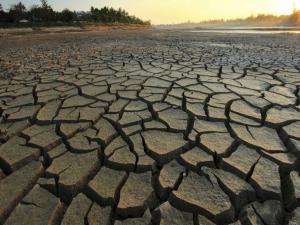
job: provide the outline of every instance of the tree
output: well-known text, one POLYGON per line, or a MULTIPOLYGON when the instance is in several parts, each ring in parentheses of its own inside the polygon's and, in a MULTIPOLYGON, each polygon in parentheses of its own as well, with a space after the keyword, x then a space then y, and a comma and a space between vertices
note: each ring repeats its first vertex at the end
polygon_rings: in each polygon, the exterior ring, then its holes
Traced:
POLYGON ((42 21, 44 17, 45 10, 41 7, 38 5, 34 5, 30 8, 29 12, 29 16, 30 14, 31 21, 38 22, 42 21))
POLYGON ((0 22, 4 21, 6 18, 6 13, 5 13, 1 4, 0 2, 0 22))
POLYGON ((64 9, 60 14, 60 19, 65 22, 70 22, 75 20, 76 16, 75 12, 73 12, 68 9, 64 9))
POLYGON ((26 9, 25 5, 20 2, 16 4, 11 6, 10 10, 9 11, 9 15, 11 19, 12 20, 16 22, 22 19, 26 19, 26 9))
POLYGON ((17 22, 23 19, 26 19, 35 22, 57 22, 62 21, 66 22, 77 21, 92 21, 106 23, 121 23, 144 24, 150 24, 144 22, 138 18, 130 15, 124 10, 120 8, 116 10, 108 7, 104 7, 100 9, 93 7, 92 6, 89 12, 73 12, 68 9, 66 9, 61 12, 55 12, 52 8, 48 3, 48 0, 40 0, 40 5, 33 5, 29 10, 20 2, 14 5, 12 5, 8 13, 4 11, 0 3, 0 20, 6 22, 17 22))
POLYGON ((30 17, 32 21, 47 21, 45 22, 51 21, 55 21, 56 19, 55 13, 51 6, 50 6, 46 0, 41 0, 41 6, 36 5, 32 6, 29 12, 30 17))
POLYGON ((50 5, 49 5, 47 0, 41 0, 42 8, 47 9, 52 9, 50 5))
POLYGON ((10 10, 17 11, 23 13, 27 12, 26 11, 26 6, 21 2, 20 2, 16 4, 11 6, 10 10))
POLYGON ((90 19, 94 21, 108 23, 116 23, 114 22, 125 23, 144 24, 144 22, 138 18, 131 16, 124 10, 123 11, 120 7, 118 10, 116 10, 112 8, 104 7, 100 9, 92 7, 91 8, 90 15, 89 19, 90 19))

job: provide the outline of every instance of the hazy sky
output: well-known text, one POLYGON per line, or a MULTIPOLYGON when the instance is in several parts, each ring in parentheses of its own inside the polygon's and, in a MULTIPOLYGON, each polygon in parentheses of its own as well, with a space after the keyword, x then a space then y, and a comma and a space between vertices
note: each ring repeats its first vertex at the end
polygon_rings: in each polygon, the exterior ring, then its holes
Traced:
MULTIPOLYGON (((151 20, 153 24, 168 23, 174 23, 185 22, 189 20, 195 22, 204 20, 225 18, 223 19, 229 19, 239 17, 246 17, 252 14, 264 13, 283 14, 288 14, 292 12, 293 6, 293 0, 49 0, 49 2, 55 10, 61 10, 65 8, 68 8, 72 10, 89 10, 92 5, 96 7, 109 6, 116 8, 120 7, 128 11, 131 15, 135 15, 145 20, 151 20)), ((8 8, 11 5, 21 0, 1 0, 0 1, 4 6, 4 8, 8 8)), ((39 0, 22 0, 23 3, 27 6, 39 3, 39 0)), ((297 8, 300 8, 300 0, 295 0, 297 8)))

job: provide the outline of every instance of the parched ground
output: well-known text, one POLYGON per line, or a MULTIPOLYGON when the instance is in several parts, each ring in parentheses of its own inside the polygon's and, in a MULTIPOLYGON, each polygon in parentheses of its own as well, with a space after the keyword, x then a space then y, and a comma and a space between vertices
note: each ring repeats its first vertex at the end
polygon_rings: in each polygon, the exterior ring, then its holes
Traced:
POLYGON ((255 225, 300 225, 300 179, 299 175, 300 141, 300 35, 230 35, 151 30, 140 31, 128 31, 14 35, 0 37, 0 106, 1 110, 0 137, 0 222, 9 225, 113 225, 210 225, 214 224, 255 225))

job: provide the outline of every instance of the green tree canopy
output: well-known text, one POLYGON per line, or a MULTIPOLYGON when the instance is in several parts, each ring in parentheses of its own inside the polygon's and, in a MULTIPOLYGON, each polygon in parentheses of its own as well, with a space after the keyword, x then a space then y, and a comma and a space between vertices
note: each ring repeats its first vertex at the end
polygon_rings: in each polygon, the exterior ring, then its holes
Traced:
POLYGON ((68 9, 64 9, 60 14, 60 20, 66 22, 70 22, 75 20, 76 19, 76 15, 75 12, 73 12, 68 9))
POLYGON ((54 21, 56 20, 55 13, 51 6, 50 6, 46 0, 42 0, 41 2, 41 6, 36 5, 32 6, 32 7, 29 12, 29 16, 32 21, 54 21))
POLYGON ((46 9, 50 9, 51 7, 48 3, 48 1, 46 0, 41 0, 42 8, 46 9))
POLYGON ((104 7, 99 9, 95 7, 91 7, 90 11, 86 12, 73 12, 68 9, 63 10, 62 12, 58 12, 54 11, 50 5, 47 0, 40 0, 40 5, 33 5, 28 11, 25 6, 25 5, 20 2, 11 6, 8 13, 2 10, 2 7, 0 3, 0 22, 17 22, 23 19, 31 20, 29 21, 34 22, 49 22, 53 23, 62 22, 66 22, 85 21, 89 22, 112 23, 117 23, 140 24, 149 24, 134 16, 130 16, 126 11, 120 8, 116 10, 115 8, 104 7))
POLYGON ((11 10, 22 12, 24 12, 22 13, 26 12, 26 6, 21 2, 18 3, 13 5, 12 5, 10 9, 11 10))
POLYGON ((12 5, 9 11, 9 15, 13 21, 18 21, 22 19, 26 19, 26 12, 27 10, 24 4, 20 2, 19 3, 12 5))
POLYGON ((124 9, 123 11, 120 7, 118 10, 116 10, 112 8, 104 7, 100 9, 92 7, 91 8, 91 13, 90 11, 91 17, 91 19, 95 21, 107 23, 114 23, 116 22, 125 23, 144 24, 144 22, 136 17, 132 16, 130 16, 124 9))

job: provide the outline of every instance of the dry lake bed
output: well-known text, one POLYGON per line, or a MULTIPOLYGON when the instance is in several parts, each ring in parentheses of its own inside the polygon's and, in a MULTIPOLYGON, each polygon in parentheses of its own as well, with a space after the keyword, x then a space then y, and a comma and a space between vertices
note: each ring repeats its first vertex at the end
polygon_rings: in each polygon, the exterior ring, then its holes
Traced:
POLYGON ((135 225, 228 225, 300 225, 300 67, 300 34, 279 34, 275 35, 199 33, 181 31, 145 30, 131 31, 33 33, 19 32, 0 36, 0 141, 0 224, 11 225, 135 225))

